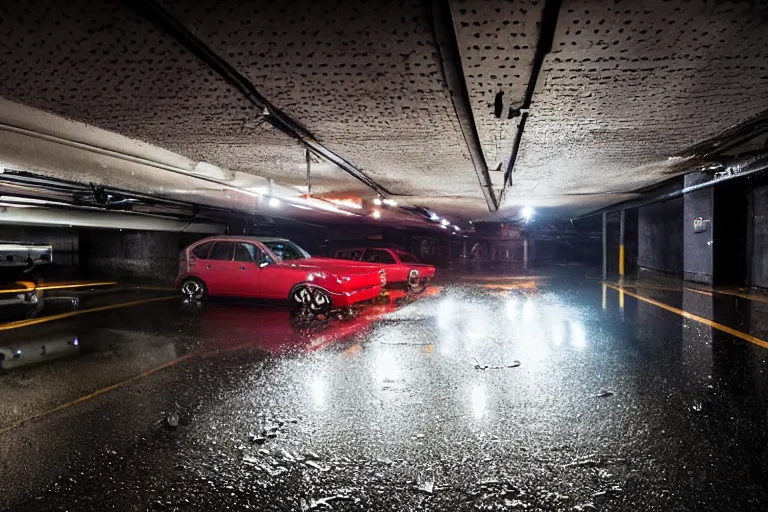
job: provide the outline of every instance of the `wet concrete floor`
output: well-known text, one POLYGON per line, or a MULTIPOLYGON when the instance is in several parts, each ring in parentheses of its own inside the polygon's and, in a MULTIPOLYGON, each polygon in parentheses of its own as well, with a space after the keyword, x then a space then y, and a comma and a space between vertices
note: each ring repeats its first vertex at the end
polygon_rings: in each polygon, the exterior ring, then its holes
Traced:
MULTIPOLYGON (((435 294, 398 307, 370 307, 357 318, 299 329, 285 308, 230 302, 211 303, 198 313, 183 312, 177 300, 154 302, 0 332, 0 342, 78 337, 78 355, 0 374, 0 509, 14 510, 765 510, 768 505, 768 397, 766 348, 609 288, 604 295, 599 281, 559 277, 551 279, 482 279, 445 285, 435 294)), ((633 289, 637 293, 763 339, 768 339, 767 303, 695 291, 633 289)))

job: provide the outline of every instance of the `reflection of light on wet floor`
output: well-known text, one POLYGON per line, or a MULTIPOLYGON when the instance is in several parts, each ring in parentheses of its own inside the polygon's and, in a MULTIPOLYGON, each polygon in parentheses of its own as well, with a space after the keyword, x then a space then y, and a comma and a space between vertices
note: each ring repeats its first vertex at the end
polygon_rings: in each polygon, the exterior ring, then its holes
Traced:
POLYGON ((374 370, 376 378, 379 382, 384 382, 396 380, 400 374, 400 368, 388 347, 384 347, 378 350, 374 360, 374 370))
POLYGON ((575 347, 581 349, 586 348, 586 334, 583 325, 578 321, 574 320, 570 322, 571 344, 575 347))
POLYGON ((554 319, 551 325, 551 340, 555 346, 560 346, 563 344, 565 337, 565 333, 562 321, 559 319, 554 319))
POLYGON ((472 411, 475 419, 482 419, 486 412, 487 402, 487 396, 484 384, 478 383, 472 387, 470 399, 472 411))
POLYGON ((536 306, 532 298, 528 297, 525 301, 522 308, 522 321, 527 324, 533 322, 535 318, 536 314, 536 306))
POLYGON ((507 318, 511 321, 517 320, 518 310, 518 301, 516 297, 509 297, 506 302, 505 306, 505 310, 507 318))
POLYGON ((322 375, 314 375, 311 379, 309 385, 313 404, 316 409, 322 409, 325 407, 326 389, 326 382, 322 375))
POLYGON ((437 306, 437 316, 436 321, 438 329, 443 330, 450 328, 454 321, 454 317, 456 313, 456 299, 452 296, 446 296, 437 306))

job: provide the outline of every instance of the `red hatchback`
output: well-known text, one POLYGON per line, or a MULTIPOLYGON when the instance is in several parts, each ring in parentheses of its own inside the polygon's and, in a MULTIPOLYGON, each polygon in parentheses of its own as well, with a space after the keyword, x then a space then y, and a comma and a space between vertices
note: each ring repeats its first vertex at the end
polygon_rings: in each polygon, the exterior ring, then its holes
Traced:
POLYGON ((335 258, 354 261, 370 264, 381 265, 386 271, 388 283, 395 287, 404 287, 409 290, 418 292, 423 291, 434 276, 436 271, 434 266, 422 263, 413 255, 397 249, 381 248, 354 248, 350 249, 342 249, 335 252, 335 258))
POLYGON ((378 297, 386 283, 386 275, 381 265, 312 257, 300 247, 286 239, 255 237, 215 236, 198 241, 182 251, 176 286, 186 296, 199 301, 208 295, 288 300, 298 307, 306 307, 317 313, 334 308, 346 307, 378 297))

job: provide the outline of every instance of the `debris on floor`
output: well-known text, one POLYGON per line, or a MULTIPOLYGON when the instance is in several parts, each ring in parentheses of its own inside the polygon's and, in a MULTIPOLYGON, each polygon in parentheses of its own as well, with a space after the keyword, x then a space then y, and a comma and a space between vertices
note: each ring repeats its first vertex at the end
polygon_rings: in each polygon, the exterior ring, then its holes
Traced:
POLYGON ((171 429, 175 429, 179 426, 180 416, 177 412, 171 412, 166 415, 165 420, 165 424, 167 428, 171 429))
POLYGON ((482 370, 491 369, 496 369, 515 368, 520 366, 522 362, 515 360, 511 364, 501 365, 491 365, 480 363, 477 358, 473 358, 475 362, 474 368, 482 370))
POLYGON ((606 390, 601 390, 595 397, 601 398, 613 396, 614 394, 614 392, 606 390))
POLYGON ((348 495, 337 494, 337 495, 327 497, 316 500, 311 500, 307 503, 308 502, 302 500, 302 511, 319 510, 328 510, 332 509, 331 503, 335 501, 352 501, 352 498, 348 495))
POLYGON ((321 465, 318 463, 312 460, 308 460, 304 462, 307 465, 322 472, 325 472, 329 471, 329 468, 321 465))
POLYGON ((426 480, 422 482, 420 482, 417 486, 418 490, 425 492, 429 494, 432 494, 434 490, 434 481, 430 480, 426 480))

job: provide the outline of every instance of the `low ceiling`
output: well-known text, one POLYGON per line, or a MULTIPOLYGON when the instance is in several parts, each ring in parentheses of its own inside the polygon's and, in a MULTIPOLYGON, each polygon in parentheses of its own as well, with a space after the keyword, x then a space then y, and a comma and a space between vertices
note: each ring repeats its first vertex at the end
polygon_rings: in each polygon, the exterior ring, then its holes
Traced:
MULTIPOLYGON (((161 0, 160 6, 251 83, 264 98, 310 132, 324 146, 352 164, 402 202, 439 209, 446 214, 467 218, 490 216, 466 139, 478 139, 494 190, 503 199, 498 216, 512 215, 523 204, 555 208, 566 214, 582 213, 634 195, 638 190, 686 170, 675 158, 691 147, 768 109, 768 2, 565 0, 561 1, 451 0, 450 7, 460 62, 445 62, 436 41, 433 12, 440 1, 394 0, 297 0, 293 1, 161 0), (455 104, 463 99, 446 84, 445 65, 461 70, 476 134, 463 132, 455 104), (523 132, 517 133, 529 85, 532 94, 523 132), (503 180, 518 136, 521 142, 508 183, 503 180), (542 54, 542 38, 550 37, 551 50, 542 54)), ((306 184, 305 146, 270 124, 257 106, 136 7, 148 2, 21 0, 0 4, 0 97, 154 145, 190 159, 273 180, 301 191, 306 184)), ((334 165, 315 158, 312 175, 313 194, 376 196, 370 188, 334 165)), ((134 184, 139 192, 158 192, 150 178, 134 184)), ((90 174, 82 180, 109 182, 113 177, 90 174)))

